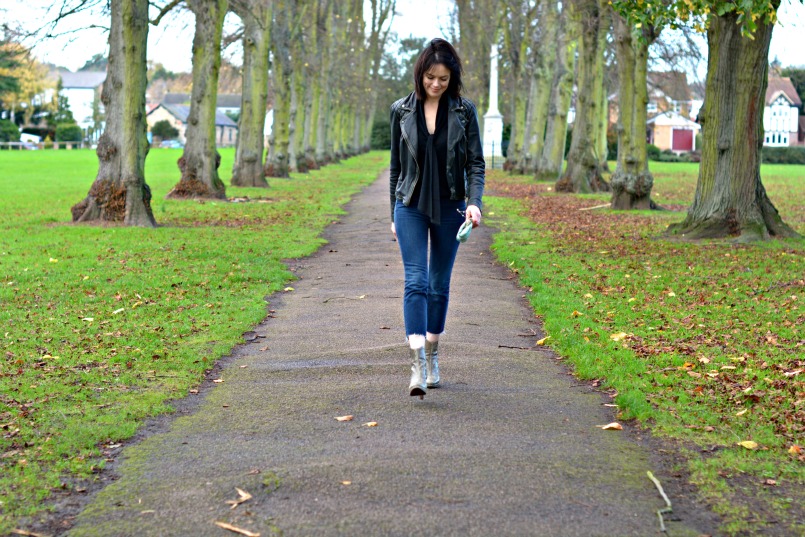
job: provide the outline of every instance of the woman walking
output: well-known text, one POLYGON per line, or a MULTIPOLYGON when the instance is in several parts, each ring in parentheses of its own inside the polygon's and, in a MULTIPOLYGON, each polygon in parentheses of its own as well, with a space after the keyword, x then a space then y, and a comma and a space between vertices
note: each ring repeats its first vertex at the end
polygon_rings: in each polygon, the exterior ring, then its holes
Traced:
POLYGON ((451 273, 458 247, 457 232, 466 219, 476 228, 480 222, 485 169, 476 110, 472 102, 461 96, 461 61, 453 46, 445 40, 436 38, 420 54, 414 68, 415 91, 391 105, 391 152, 390 175, 391 230, 397 239, 403 260, 405 279, 403 307, 406 334, 410 347, 411 368, 410 395, 423 397, 428 389, 440 386, 438 355, 439 336, 443 333, 447 311, 451 273))

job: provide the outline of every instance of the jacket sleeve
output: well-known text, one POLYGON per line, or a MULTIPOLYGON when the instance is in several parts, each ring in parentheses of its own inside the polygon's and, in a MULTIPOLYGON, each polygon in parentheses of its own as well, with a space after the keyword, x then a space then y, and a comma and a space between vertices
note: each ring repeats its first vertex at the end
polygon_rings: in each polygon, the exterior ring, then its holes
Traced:
POLYGON ((469 116, 466 128, 467 146, 467 161, 465 166, 465 170, 467 179, 467 193, 468 205, 475 205, 482 210, 482 199, 485 182, 485 163, 481 141, 476 109, 474 104, 468 100, 464 102, 469 116))
POLYGON ((394 209, 396 201, 396 188, 401 169, 400 158, 400 146, 401 134, 399 118, 397 111, 398 104, 396 101, 390 109, 391 146, 390 169, 390 208, 391 222, 394 223, 394 209))

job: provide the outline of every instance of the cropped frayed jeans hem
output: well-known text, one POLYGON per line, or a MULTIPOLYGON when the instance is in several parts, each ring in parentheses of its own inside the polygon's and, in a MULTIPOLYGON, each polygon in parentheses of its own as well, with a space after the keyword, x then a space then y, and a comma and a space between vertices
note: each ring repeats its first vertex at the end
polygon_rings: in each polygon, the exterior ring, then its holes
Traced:
POLYGON ((394 220, 396 233, 404 267, 405 281, 403 308, 406 336, 432 334, 441 334, 444 330, 449 298, 451 275, 459 244, 456 235, 465 218, 459 211, 466 210, 466 203, 462 200, 446 200, 441 202, 441 224, 437 226, 431 223, 429 217, 420 212, 414 205, 406 207, 399 199, 395 206, 394 220))

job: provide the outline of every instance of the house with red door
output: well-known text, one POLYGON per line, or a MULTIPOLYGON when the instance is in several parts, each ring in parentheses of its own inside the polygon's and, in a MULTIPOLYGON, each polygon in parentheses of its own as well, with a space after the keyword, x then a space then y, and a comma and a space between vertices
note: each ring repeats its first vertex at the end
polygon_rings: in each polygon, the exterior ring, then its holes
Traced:
POLYGON ((670 110, 658 114, 650 118, 647 122, 647 141, 662 150, 671 150, 677 153, 683 153, 697 150, 696 143, 696 136, 701 130, 701 125, 676 112, 670 110))

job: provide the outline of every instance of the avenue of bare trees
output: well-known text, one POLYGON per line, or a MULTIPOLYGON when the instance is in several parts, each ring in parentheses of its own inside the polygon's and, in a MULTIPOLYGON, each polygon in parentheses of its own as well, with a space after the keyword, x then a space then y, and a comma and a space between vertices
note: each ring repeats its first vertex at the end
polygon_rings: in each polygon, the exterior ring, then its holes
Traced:
MULTIPOLYGON (((156 226, 150 206, 151 194, 144 177, 144 164, 148 149, 145 115, 146 51, 149 26, 160 24, 171 9, 188 9, 195 19, 192 59, 192 91, 184 152, 178 163, 180 175, 168 198, 226 198, 226 187, 219 177, 220 156, 215 143, 215 115, 224 19, 230 10, 240 18, 244 59, 242 71, 242 101, 232 185, 268 187, 267 177, 288 177, 290 171, 305 171, 368 150, 378 101, 371 84, 378 81, 395 0, 370 0, 369 20, 365 22, 363 0, 175 0, 152 7, 149 20, 149 0, 112 0, 108 3, 110 22, 107 80, 101 97, 107 113, 107 127, 98 144, 99 173, 86 198, 72 208, 74 222, 120 221, 127 225, 156 226), (264 147, 264 124, 269 88, 273 89, 273 122, 268 149, 264 147), (154 7, 161 8, 154 17, 154 7)), ((73 6, 66 12, 95 7, 100 2, 89 0, 73 6)))
MULTIPOLYGON (((699 117, 703 127, 700 173, 695 199, 684 222, 669 228, 668 235, 683 239, 731 237, 744 241, 796 235, 780 218, 763 187, 760 175, 764 98, 768 80, 769 44, 780 1, 748 2, 685 0, 565 0, 456 0, 460 52, 469 58, 468 68, 478 67, 476 59, 493 39, 502 46, 503 112, 512 128, 505 167, 513 172, 533 175, 538 180, 554 180, 556 192, 611 192, 612 209, 657 209, 651 198, 653 178, 648 166, 646 132, 648 95, 647 80, 650 51, 666 26, 706 35, 709 60, 704 90, 705 102, 699 117), (616 167, 607 182, 603 177, 607 167, 607 133, 611 113, 616 114, 617 152, 616 167), (564 170, 562 166, 571 101, 575 114, 564 170), (466 47, 464 35, 473 35, 466 47)), ((479 93, 480 110, 489 73, 481 70, 472 73, 483 80, 469 79, 468 88, 479 93)))
MULTIPOLYGON (((699 179, 695 197, 684 222, 670 228, 668 234, 683 239, 731 237, 747 240, 796 235, 780 218, 760 179, 760 155, 763 139, 763 103, 768 77, 768 50, 780 0, 746 2, 684 0, 454 0, 451 25, 443 30, 463 56, 465 94, 475 101, 481 114, 488 108, 489 52, 493 42, 501 49, 501 110, 511 130, 505 166, 509 171, 555 182, 556 192, 610 192, 613 209, 658 209, 651 197, 653 182, 647 156, 646 128, 648 96, 647 83, 651 53, 671 27, 705 35, 709 60, 700 120, 703 127, 699 179), (616 116, 617 160, 607 176, 608 133, 616 116)), ((225 15, 231 12, 238 16, 243 54, 241 110, 232 185, 268 187, 267 177, 287 177, 291 171, 305 171, 369 149, 373 128, 383 121, 391 86, 399 97, 410 90, 410 61, 427 37, 400 39, 390 32, 396 0, 108 0, 110 21, 108 75, 102 98, 108 112, 107 127, 98 145, 99 172, 86 198, 72 208, 74 221, 119 220, 128 225, 155 226, 143 170, 147 151, 144 100, 148 27, 163 23, 163 16, 174 9, 186 9, 195 16, 191 104, 184 153, 179 161, 180 174, 169 198, 226 198, 226 189, 218 174, 220 157, 215 146, 214 119, 225 15), (262 132, 268 101, 274 110, 271 133, 262 132), (391 44, 396 38, 402 59, 390 60, 391 44)), ((102 4, 101 0, 75 0, 73 4, 102 4)))

